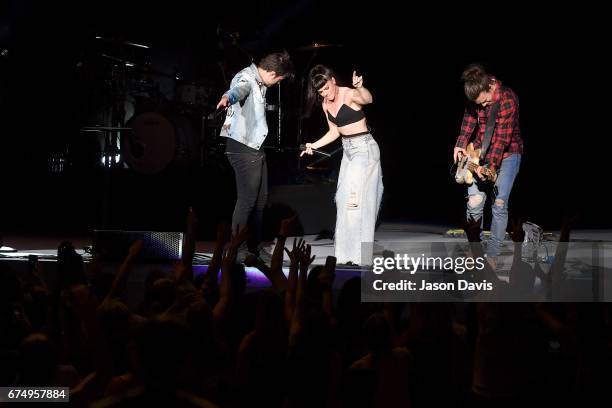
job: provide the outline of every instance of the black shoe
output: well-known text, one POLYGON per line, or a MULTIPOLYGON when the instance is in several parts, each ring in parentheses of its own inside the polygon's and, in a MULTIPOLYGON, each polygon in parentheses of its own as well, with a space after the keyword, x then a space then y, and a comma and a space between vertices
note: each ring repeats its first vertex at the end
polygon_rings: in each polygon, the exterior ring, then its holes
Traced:
POLYGON ((236 261, 235 259, 236 264, 243 264, 247 256, 251 255, 251 254, 248 250, 244 249, 239 249, 236 256, 236 261))
POLYGON ((343 268, 341 267, 348 268, 361 268, 361 266, 352 262, 353 261, 349 261, 345 263, 336 264, 336 268, 343 268))
POLYGON ((259 246, 257 255, 259 259, 261 259, 265 264, 269 265, 271 264, 272 256, 273 255, 268 252, 267 252, 264 246, 259 246))

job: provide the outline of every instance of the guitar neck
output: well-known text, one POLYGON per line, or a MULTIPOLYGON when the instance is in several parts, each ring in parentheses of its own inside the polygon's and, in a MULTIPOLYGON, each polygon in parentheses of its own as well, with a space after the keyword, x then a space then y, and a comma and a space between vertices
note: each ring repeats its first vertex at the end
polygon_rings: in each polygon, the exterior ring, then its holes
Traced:
MULTIPOLYGON (((468 162, 467 167, 469 171, 474 172, 475 172, 480 165, 476 163, 472 162, 468 162)), ((482 169, 485 171, 488 169, 484 168, 482 169)))
MULTIPOLYGON (((479 166, 480 165, 473 162, 469 162, 467 165, 468 170, 472 172, 476 172, 479 166)), ((482 167, 482 173, 487 176, 492 176, 493 172, 489 169, 485 167, 482 167)))

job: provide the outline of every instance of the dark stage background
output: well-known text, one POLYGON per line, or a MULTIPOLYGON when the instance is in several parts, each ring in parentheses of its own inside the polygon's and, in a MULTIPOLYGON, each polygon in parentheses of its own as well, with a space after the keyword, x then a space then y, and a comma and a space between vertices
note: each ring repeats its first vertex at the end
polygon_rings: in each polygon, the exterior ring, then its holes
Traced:
MULTIPOLYGON (((607 207, 607 117, 602 113, 607 102, 603 12, 575 6, 540 11, 512 4, 499 11, 483 6, 458 7, 376 4, 363 5, 357 2, 278 1, 226 2, 141 2, 91 1, 68 5, 16 0, 2 3, 0 25, 0 119, 2 182, 0 232, 83 232, 102 225, 122 229, 181 229, 186 208, 192 205, 200 215, 202 236, 210 236, 217 221, 231 218, 234 197, 233 176, 223 158, 216 134, 220 122, 209 115, 234 72, 246 65, 249 57, 286 48, 297 64, 297 80, 281 87, 282 116, 280 146, 276 136, 277 111, 270 110, 269 161, 272 185, 324 183, 334 179, 340 156, 323 163, 323 170, 307 170, 296 158, 300 129, 303 142, 316 140, 325 130, 320 110, 298 124, 302 75, 311 63, 327 63, 349 82, 352 69, 360 70, 376 101, 365 110, 381 149, 385 189, 381 220, 458 225, 464 212, 464 188, 455 184, 449 173, 452 148, 459 128, 464 102, 459 76, 466 65, 478 60, 519 95, 526 152, 511 200, 511 212, 549 229, 558 227, 562 214, 580 211, 582 228, 609 228, 612 224, 607 207), (84 126, 102 125, 114 100, 136 113, 155 111, 169 120, 178 136, 177 156, 160 172, 151 176, 122 165, 106 171, 101 165, 102 145, 95 134, 79 131, 84 126), (315 43, 330 45, 322 48, 307 47, 315 43), (138 48, 132 44, 147 44, 149 49, 138 48)), ((269 88, 269 103, 278 105, 278 88, 269 88)), ((315 195, 311 211, 320 211, 315 195)))

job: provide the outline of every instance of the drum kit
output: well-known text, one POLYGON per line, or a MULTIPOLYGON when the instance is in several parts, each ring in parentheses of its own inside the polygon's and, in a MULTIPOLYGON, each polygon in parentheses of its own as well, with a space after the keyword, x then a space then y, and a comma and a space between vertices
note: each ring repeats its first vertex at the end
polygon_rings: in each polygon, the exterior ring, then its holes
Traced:
MULTIPOLYGON (((183 79, 179 72, 167 72, 155 68, 148 56, 153 47, 134 41, 96 36, 95 41, 101 46, 96 49, 97 65, 106 67, 104 82, 108 98, 98 109, 104 111, 96 116, 96 122, 80 129, 85 134, 96 133, 101 153, 99 164, 105 168, 128 168, 143 174, 156 174, 171 166, 200 166, 207 156, 206 149, 211 147, 203 139, 214 140, 219 145, 218 130, 223 119, 214 114, 219 84, 208 78, 183 79), (164 81, 173 83, 173 92, 163 94, 159 85, 164 81)), ((311 53, 305 71, 309 69, 319 50, 343 47, 337 44, 315 42, 295 49, 296 53, 311 53)), ((279 86, 278 99, 266 105, 266 112, 278 115, 278 128, 276 137, 270 139, 279 148, 281 144, 281 94, 279 86)), ((300 118, 297 143, 301 143, 301 122, 300 118)), ((300 100, 303 100, 304 86, 302 81, 300 89, 300 100)))
POLYGON ((152 48, 148 45, 133 41, 96 36, 94 62, 88 65, 98 70, 97 75, 104 77, 97 87, 106 89, 97 92, 105 96, 93 102, 96 112, 93 116, 96 122, 80 129, 85 134, 95 134, 101 156, 98 164, 106 168, 128 168, 143 174, 156 174, 171 166, 197 166, 199 158, 197 125, 203 113, 211 108, 213 94, 209 83, 183 80, 178 72, 166 72, 155 67, 150 58, 152 48), (171 90, 162 88, 169 83, 171 90))

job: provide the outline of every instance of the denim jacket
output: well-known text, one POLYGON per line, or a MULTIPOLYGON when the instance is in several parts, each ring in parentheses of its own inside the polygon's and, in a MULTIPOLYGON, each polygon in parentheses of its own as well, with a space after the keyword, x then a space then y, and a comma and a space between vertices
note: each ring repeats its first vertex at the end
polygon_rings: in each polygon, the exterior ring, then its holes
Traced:
POLYGON ((268 127, 266 119, 265 104, 265 96, 267 88, 262 82, 260 75, 255 64, 251 64, 250 66, 242 70, 234 76, 231 82, 230 88, 224 95, 228 96, 230 105, 227 110, 226 118, 219 136, 229 137, 254 149, 259 149, 264 141, 268 133, 268 127))

